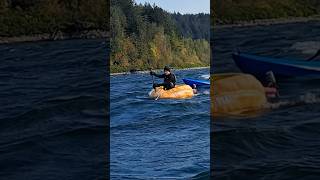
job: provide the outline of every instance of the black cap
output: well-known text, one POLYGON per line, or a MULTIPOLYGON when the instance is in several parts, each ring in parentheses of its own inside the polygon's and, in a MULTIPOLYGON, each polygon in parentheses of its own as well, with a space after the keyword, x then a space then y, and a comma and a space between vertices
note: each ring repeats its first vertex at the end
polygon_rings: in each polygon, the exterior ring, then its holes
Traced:
POLYGON ((164 69, 164 71, 169 71, 170 73, 171 70, 169 66, 165 66, 164 69))

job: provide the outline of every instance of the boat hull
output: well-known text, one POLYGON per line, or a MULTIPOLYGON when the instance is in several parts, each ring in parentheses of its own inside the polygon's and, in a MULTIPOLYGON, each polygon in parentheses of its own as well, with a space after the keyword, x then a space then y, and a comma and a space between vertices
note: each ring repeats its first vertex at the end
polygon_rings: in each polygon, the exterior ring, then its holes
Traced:
POLYGON ((196 86, 210 86, 210 81, 208 80, 198 80, 194 79, 184 78, 183 81, 184 83, 192 87, 193 87, 194 83, 196 86))
POLYGON ((298 77, 305 76, 320 77, 320 62, 314 62, 299 60, 280 59, 276 58, 271 58, 252 55, 248 54, 240 53, 234 53, 233 58, 236 64, 242 72, 251 74, 255 76, 260 79, 265 77, 268 71, 272 71, 276 77, 298 77))

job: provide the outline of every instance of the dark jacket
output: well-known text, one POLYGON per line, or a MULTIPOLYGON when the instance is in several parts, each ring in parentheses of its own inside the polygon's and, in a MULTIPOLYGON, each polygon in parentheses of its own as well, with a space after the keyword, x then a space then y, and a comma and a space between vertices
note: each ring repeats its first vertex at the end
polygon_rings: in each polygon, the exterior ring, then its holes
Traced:
POLYGON ((168 74, 170 75, 160 74, 162 75, 156 74, 154 75, 159 78, 164 78, 164 83, 169 84, 169 83, 173 83, 174 87, 175 86, 176 80, 176 78, 174 74, 172 73, 168 74))

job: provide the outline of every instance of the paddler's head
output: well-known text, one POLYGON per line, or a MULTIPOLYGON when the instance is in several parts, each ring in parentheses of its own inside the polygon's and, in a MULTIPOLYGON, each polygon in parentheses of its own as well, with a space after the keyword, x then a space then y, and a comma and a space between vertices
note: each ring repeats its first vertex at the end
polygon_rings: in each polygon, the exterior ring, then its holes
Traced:
POLYGON ((164 74, 166 75, 170 75, 171 71, 171 70, 169 66, 165 66, 164 69, 164 74))

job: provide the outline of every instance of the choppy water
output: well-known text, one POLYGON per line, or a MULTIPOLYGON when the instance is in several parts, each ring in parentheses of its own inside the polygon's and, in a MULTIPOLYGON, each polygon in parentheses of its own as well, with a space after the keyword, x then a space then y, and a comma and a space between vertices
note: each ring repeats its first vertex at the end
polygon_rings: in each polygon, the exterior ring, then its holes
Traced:
MULTIPOLYGON (((193 177, 201 177, 203 172, 208 172, 210 164, 209 151, 210 153, 210 105, 209 88, 200 89, 200 94, 191 99, 179 100, 165 100, 161 99, 157 101, 148 98, 148 93, 152 88, 152 77, 148 74, 131 74, 129 75, 119 75, 111 76, 111 92, 110 96, 111 104, 111 133, 110 137, 111 141, 110 147, 111 167, 111 178, 114 179, 187 179, 193 177)), ((176 70, 175 73, 178 79, 178 84, 182 83, 182 78, 187 77, 200 79, 209 73, 209 69, 202 69, 200 70, 176 70)), ((161 82, 161 79, 156 79, 157 82, 161 82)))
POLYGON ((106 179, 107 152, 108 148, 106 135, 108 131, 106 92, 108 82, 106 80, 106 61, 108 53, 104 40, 72 40, 68 41, 20 43, 5 45, 0 45, 0 107, 0 179, 30 179, 34 180, 53 179, 106 179))
MULTIPOLYGON (((213 120, 211 133, 212 143, 211 170, 215 179, 311 179, 319 179, 320 175, 320 143, 319 139, 320 135, 320 79, 309 79, 298 78, 294 79, 278 79, 280 88, 280 102, 270 105, 270 109, 256 117, 246 118, 221 118, 213 120)), ((213 52, 214 57, 212 70, 217 73, 220 72, 239 72, 232 59, 231 54, 234 50, 238 48, 242 51, 274 57, 281 57, 306 58, 312 56, 320 47, 320 33, 318 30, 320 27, 320 22, 311 22, 307 23, 301 23, 278 25, 235 28, 218 29, 214 31, 213 40, 214 47, 213 52)))

